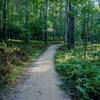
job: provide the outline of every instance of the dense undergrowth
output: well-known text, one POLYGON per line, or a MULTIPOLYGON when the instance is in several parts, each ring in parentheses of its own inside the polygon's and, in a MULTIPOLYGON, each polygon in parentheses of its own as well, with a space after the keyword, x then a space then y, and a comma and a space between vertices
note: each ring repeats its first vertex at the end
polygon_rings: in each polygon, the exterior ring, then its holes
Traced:
POLYGON ((15 41, 11 42, 9 41, 8 43, 8 41, 5 43, 0 44, 0 90, 4 89, 7 85, 8 84, 15 82, 17 77, 22 73, 24 69, 26 69, 28 63, 32 61, 40 54, 44 51, 46 47, 43 42, 36 41, 27 43, 24 43, 20 41, 15 41))
POLYGON ((66 91, 71 91, 69 92, 73 95, 73 99, 76 100, 100 100, 100 45, 93 45, 92 47, 88 46, 87 49, 87 57, 88 58, 84 59, 84 51, 83 47, 78 47, 75 49, 70 51, 66 49, 66 46, 62 46, 58 51, 55 56, 56 65, 56 69, 59 74, 61 77, 62 81, 61 88, 65 90, 66 91))

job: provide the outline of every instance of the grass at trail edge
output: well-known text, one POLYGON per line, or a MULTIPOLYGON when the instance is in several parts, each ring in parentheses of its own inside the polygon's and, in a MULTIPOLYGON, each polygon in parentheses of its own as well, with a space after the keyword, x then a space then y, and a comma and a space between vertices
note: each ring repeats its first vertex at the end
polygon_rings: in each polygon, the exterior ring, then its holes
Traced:
POLYGON ((27 43, 14 42, 10 44, 10 42, 6 43, 1 45, 1 47, 5 49, 5 51, 2 51, 1 49, 0 54, 0 91, 5 90, 8 86, 8 85, 13 83, 17 81, 17 76, 18 78, 25 69, 26 71, 26 69, 28 66, 28 64, 34 61, 47 47, 43 42, 39 41, 35 41, 27 43))

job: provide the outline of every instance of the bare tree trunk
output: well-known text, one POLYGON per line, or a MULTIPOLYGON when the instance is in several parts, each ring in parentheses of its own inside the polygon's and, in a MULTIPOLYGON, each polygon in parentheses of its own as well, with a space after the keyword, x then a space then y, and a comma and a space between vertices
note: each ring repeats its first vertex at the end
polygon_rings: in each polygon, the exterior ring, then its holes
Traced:
POLYGON ((72 12, 73 10, 72 6, 71 1, 68 0, 68 11, 67 18, 68 16, 67 22, 68 20, 67 29, 67 45, 68 49, 73 49, 75 46, 74 33, 74 15, 68 12, 72 12))
POLYGON ((28 11, 28 0, 25 0, 25 7, 26 5, 25 12, 25 25, 26 31, 28 38, 27 37, 26 41, 27 43, 30 39, 30 36, 28 32, 27 34, 28 24, 28 18, 29 20, 28 11))
MULTIPOLYGON (((58 37, 58 24, 57 26, 58 22, 58 15, 57 17, 58 13, 57 8, 55 13, 56 15, 57 16, 55 20, 56 22, 55 23, 55 27, 56 37, 58 37)), ((57 7, 57 0, 56 1, 56 9, 57 7)))
POLYGON ((7 39, 6 35, 7 25, 7 0, 3 0, 3 27, 4 39, 7 39))
POLYGON ((87 39, 86 26, 86 13, 84 13, 84 20, 83 29, 84 27, 83 32, 83 41, 84 53, 84 59, 86 59, 87 55, 87 39))
POLYGON ((47 45, 48 39, 48 27, 47 23, 48 19, 47 16, 48 18, 48 0, 45 0, 45 25, 46 23, 45 30, 45 34, 44 37, 46 46, 47 45))
POLYGON ((64 38, 64 44, 67 44, 67 30, 68 18, 67 14, 68 8, 68 2, 66 0, 66 3, 65 8, 66 6, 65 11, 65 20, 64 21, 65 25, 64 38))
POLYGON ((91 28, 90 37, 91 47, 93 43, 93 32, 94 28, 93 21, 93 15, 91 13, 91 28))

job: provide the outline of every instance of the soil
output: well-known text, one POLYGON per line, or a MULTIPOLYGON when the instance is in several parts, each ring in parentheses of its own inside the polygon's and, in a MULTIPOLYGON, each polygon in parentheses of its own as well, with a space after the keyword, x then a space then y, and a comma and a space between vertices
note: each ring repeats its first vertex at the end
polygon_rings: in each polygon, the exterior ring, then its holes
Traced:
POLYGON ((19 82, 19 83, 15 85, 15 87, 10 90, 12 90, 9 95, 2 99, 3 100, 71 100, 70 96, 66 94, 63 90, 60 89, 58 85, 60 84, 60 80, 57 74, 54 69, 54 54, 56 53, 56 49, 59 48, 60 45, 52 45, 54 46, 50 46, 37 60, 37 61, 32 63, 29 68, 27 72, 25 72, 25 73, 22 77, 21 76, 22 80, 24 79, 24 81, 19 82))

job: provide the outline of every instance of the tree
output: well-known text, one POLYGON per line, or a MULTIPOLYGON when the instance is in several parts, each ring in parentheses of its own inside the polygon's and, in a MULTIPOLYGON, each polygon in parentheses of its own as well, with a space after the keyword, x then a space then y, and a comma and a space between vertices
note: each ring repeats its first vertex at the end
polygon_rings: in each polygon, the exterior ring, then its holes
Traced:
POLYGON ((47 25, 48 17, 48 0, 45 0, 45 36, 44 34, 45 43, 47 46, 48 36, 48 23, 47 25))
POLYGON ((74 33, 74 17, 72 4, 71 0, 70 1, 68 0, 67 3, 67 45, 68 49, 71 49, 75 47, 74 33))

